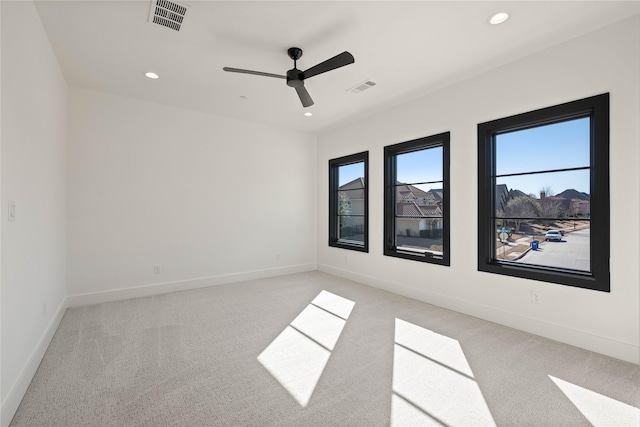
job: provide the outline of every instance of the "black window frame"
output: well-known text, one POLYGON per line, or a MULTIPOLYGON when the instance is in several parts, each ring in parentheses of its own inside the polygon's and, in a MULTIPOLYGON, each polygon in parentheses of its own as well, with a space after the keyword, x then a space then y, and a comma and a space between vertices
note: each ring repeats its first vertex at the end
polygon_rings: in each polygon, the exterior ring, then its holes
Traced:
POLYGON ((384 244, 384 255, 394 257, 446 266, 450 266, 450 178, 450 131, 437 134, 384 147, 384 244), (442 178, 443 224, 443 252, 442 256, 435 255, 431 252, 417 253, 402 250, 395 247, 396 237, 396 199, 397 195, 396 186, 397 168, 396 159, 397 155, 413 152, 436 147, 442 147, 443 174, 442 178))
POLYGON ((599 95, 478 124, 478 271, 486 272, 605 292, 610 292, 610 201, 609 178, 609 130, 610 126, 609 105, 609 92, 599 95), (494 219, 496 208, 496 178, 496 135, 521 130, 568 121, 586 117, 590 117, 590 272, 560 268, 518 263, 496 259, 495 254, 496 241, 494 219))
POLYGON ((363 252, 368 252, 368 244, 369 240, 368 225, 369 212, 368 203, 368 178, 369 152, 366 151, 329 160, 329 246, 345 249, 363 252), (338 209, 339 205, 338 201, 339 195, 339 167, 364 162, 364 187, 363 191, 364 195, 363 232, 364 236, 361 245, 359 242, 339 239, 339 223, 338 219, 339 215, 338 209))

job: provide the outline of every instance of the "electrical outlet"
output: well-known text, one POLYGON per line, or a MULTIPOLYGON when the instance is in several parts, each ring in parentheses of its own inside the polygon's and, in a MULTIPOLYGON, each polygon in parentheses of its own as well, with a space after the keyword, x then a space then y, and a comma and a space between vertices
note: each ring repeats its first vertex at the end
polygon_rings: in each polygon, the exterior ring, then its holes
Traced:
POLYGON ((542 304, 542 296, 541 292, 537 291, 532 291, 531 294, 531 300, 533 304, 542 304))
POLYGON ((160 269, 160 265, 155 265, 153 268, 154 275, 155 274, 160 274, 161 270, 160 269))

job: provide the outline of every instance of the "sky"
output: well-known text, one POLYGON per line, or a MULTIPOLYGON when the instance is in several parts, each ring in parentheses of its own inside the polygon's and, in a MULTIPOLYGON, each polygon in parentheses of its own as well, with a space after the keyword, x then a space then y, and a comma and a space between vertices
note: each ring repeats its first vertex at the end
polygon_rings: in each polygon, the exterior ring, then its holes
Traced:
POLYGON ((339 181, 338 186, 341 186, 347 183, 352 181, 357 178, 364 177, 364 163, 362 162, 352 164, 339 167, 339 181))
MULTIPOLYGON (((519 131, 501 134, 496 137, 496 175, 581 167, 588 167, 590 163, 590 118, 582 118, 565 122, 519 131)), ((589 170, 562 172, 496 178, 496 184, 505 183, 511 189, 516 189, 528 194, 539 195, 541 188, 550 187, 556 195, 567 189, 573 189, 590 194, 590 182, 589 170)))
MULTIPOLYGON (((421 182, 442 181, 442 147, 437 147, 426 150, 422 150, 403 154, 397 156, 398 181, 405 183, 414 183, 421 182)), ((364 175, 364 167, 362 162, 339 167, 339 186, 343 185, 355 179, 364 175)), ((418 185, 418 187, 425 191, 442 188, 442 182, 432 184, 418 185)))
MULTIPOLYGON (((543 188, 551 189, 551 194, 557 194, 569 189, 573 189, 590 194, 590 175, 589 170, 570 171, 519 176, 499 177, 505 174, 583 167, 590 166, 590 118, 581 118, 551 125, 501 134, 496 137, 497 184, 507 184, 509 189, 516 189, 528 194, 538 195, 543 188)), ((402 154, 397 156, 398 181, 406 183, 442 181, 442 146, 425 150, 402 154)), ((364 176, 363 162, 339 167, 339 186, 347 183, 358 177, 364 176)), ((443 188, 441 182, 428 185, 417 185, 424 190, 443 188)))
POLYGON ((397 181, 412 184, 420 182, 424 182, 441 181, 431 184, 415 185, 425 192, 431 189, 442 189, 443 169, 442 157, 443 151, 442 147, 435 147, 429 149, 397 155, 397 181))

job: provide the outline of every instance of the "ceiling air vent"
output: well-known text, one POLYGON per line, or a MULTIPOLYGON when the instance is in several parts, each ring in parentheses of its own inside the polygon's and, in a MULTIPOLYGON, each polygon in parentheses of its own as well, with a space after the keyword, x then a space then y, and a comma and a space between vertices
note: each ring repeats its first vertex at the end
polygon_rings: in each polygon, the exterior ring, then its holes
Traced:
POLYGON ((356 94, 358 94, 366 90, 367 90, 376 85, 376 83, 372 81, 368 80, 366 80, 362 82, 347 90, 349 92, 356 94))
POLYGON ((176 31, 180 31, 185 17, 188 10, 188 6, 178 3, 166 0, 152 0, 149 21, 150 22, 167 27, 176 31))

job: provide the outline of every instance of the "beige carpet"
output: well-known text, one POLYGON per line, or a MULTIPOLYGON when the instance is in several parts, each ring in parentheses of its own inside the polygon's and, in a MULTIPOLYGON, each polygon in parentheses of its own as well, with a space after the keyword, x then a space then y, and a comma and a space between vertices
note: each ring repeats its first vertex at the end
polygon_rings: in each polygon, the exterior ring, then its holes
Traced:
POLYGON ((353 425, 368 426, 405 425, 524 426, 637 425, 640 420, 640 372, 637 366, 378 290, 319 272, 313 272, 110 303, 68 310, 14 418, 12 426, 252 426, 353 425))

